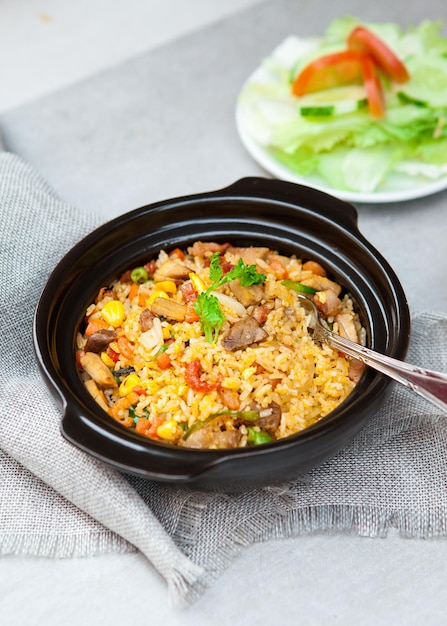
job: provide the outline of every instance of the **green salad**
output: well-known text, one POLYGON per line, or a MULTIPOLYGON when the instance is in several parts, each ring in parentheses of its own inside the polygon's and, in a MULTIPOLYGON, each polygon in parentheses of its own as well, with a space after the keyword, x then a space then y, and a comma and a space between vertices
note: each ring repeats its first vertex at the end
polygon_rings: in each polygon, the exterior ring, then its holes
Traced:
POLYGON ((266 58, 241 91, 238 107, 244 129, 253 140, 267 151, 269 155, 299 176, 319 175, 331 188, 366 193, 377 191, 387 176, 394 172, 422 180, 434 180, 447 176, 447 38, 442 35, 442 22, 425 21, 404 31, 393 23, 365 23, 351 16, 334 20, 321 38, 288 37, 266 58), (356 37, 358 31, 367 38, 356 37))

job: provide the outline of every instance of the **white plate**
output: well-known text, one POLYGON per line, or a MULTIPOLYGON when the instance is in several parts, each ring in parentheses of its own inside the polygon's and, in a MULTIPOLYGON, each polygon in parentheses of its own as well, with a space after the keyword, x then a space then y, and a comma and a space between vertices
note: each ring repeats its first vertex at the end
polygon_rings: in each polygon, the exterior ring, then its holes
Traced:
MULTIPOLYGON (((236 105, 236 126, 240 139, 247 150, 257 163, 270 174, 279 179, 312 187, 350 202, 367 203, 383 203, 400 202, 424 197, 447 189, 447 176, 430 180, 408 176, 403 174, 393 173, 387 177, 376 191, 367 193, 343 190, 329 186, 324 179, 316 174, 305 177, 300 176, 272 157, 270 153, 250 136, 244 124, 240 104, 236 105)), ((254 77, 258 78, 263 68, 259 67, 245 83, 242 92, 254 77)))

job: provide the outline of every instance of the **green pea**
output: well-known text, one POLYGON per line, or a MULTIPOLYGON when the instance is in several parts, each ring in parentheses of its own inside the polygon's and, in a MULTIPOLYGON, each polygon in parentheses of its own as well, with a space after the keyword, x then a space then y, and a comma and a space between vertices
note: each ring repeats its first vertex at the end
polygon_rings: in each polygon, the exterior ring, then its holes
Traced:
POLYGON ((131 275, 131 280, 135 283, 141 284, 147 282, 149 278, 149 274, 145 268, 141 266, 136 268, 132 270, 131 275))

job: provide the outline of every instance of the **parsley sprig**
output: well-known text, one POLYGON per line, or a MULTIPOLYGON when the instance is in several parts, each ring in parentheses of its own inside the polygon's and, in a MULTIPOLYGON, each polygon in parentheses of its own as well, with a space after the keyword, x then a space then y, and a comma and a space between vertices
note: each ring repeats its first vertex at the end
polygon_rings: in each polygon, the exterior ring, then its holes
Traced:
POLYGON ((202 329, 205 335, 206 340, 210 343, 216 343, 218 338, 219 333, 225 320, 225 316, 221 309, 219 301, 211 292, 232 281, 238 279, 241 285, 247 286, 265 283, 266 276, 258 272, 255 265, 246 265, 241 258, 231 270, 224 274, 220 262, 220 252, 215 252, 210 259, 210 263, 209 276, 212 283, 206 290, 198 294, 198 298, 194 305, 194 308, 200 319, 202 329))

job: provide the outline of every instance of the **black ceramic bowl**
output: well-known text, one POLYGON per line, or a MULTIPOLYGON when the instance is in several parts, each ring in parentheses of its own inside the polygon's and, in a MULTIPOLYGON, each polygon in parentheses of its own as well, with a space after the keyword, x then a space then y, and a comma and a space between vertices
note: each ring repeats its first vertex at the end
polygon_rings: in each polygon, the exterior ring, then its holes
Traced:
POLYGON ((144 438, 114 422, 96 403, 84 388, 75 363, 76 335, 86 309, 101 286, 107 285, 125 270, 157 255, 160 249, 185 248, 196 240, 230 242, 235 245, 267 246, 284 254, 319 261, 327 268, 329 274, 353 296, 367 332, 367 343, 373 349, 402 360, 407 350, 410 326, 408 305, 402 288, 394 272, 380 254, 366 241, 357 228, 357 213, 353 206, 319 191, 289 183, 258 178, 247 178, 219 191, 169 200, 143 207, 117 218, 94 231, 69 251, 52 273, 42 294, 35 314, 34 337, 36 355, 46 382, 63 409, 62 434, 78 447, 124 472, 155 480, 215 490, 234 490, 293 478, 319 464, 340 449, 364 426, 384 400, 391 384, 389 379, 371 370, 367 370, 351 395, 333 412, 311 427, 291 437, 265 445, 243 449, 199 450, 180 448, 144 438))

